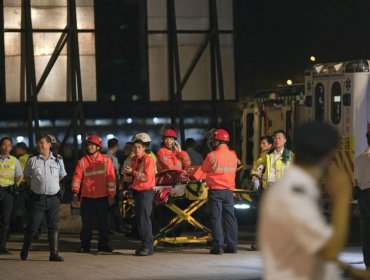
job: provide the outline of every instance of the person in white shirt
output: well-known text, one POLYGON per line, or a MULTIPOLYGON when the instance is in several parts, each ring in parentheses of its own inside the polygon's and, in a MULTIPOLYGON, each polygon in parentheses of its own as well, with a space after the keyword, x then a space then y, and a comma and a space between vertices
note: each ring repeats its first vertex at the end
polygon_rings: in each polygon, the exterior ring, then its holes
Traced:
POLYGON ((281 178, 264 193, 261 204, 258 229, 258 238, 264 264, 264 279, 269 280, 273 279, 296 280, 333 280, 342 279, 340 267, 359 279, 368 279, 369 275, 367 271, 358 270, 338 261, 337 256, 345 245, 347 236, 348 227, 349 205, 351 193, 351 185, 346 174, 335 165, 331 160, 339 141, 336 129, 326 123, 311 122, 302 125, 295 130, 295 164, 286 170, 281 178), (325 187, 332 200, 331 224, 327 223, 325 218, 319 206, 320 190, 318 182, 324 174, 326 179, 325 187))
POLYGON ((360 212, 360 222, 361 238, 364 262, 367 269, 370 270, 370 171, 370 132, 367 132, 366 135, 368 146, 366 150, 355 159, 355 178, 357 188, 359 188, 357 198, 360 212))

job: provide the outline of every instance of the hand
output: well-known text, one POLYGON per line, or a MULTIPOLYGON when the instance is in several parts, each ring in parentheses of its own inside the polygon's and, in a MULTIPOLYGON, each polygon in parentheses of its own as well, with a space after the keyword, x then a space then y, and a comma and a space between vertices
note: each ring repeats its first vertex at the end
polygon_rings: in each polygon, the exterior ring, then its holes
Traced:
POLYGON ((180 145, 175 139, 174 144, 174 148, 177 152, 181 152, 182 150, 180 145))
POLYGON ((77 193, 75 193, 74 192, 72 201, 71 206, 74 208, 78 208, 80 207, 80 203, 79 198, 77 193))
POLYGON ((112 205, 115 204, 115 197, 111 196, 108 197, 108 203, 110 207, 112 205))
POLYGON ((258 177, 254 175, 252 175, 251 180, 253 183, 258 179, 258 177))
POLYGON ((133 170, 132 168, 127 166, 123 166, 124 173, 129 174, 130 174, 134 171, 133 170))
POLYGON ((370 278, 370 271, 366 270, 362 270, 355 268, 351 267, 349 273, 351 277, 351 279, 360 280, 369 280, 370 278))

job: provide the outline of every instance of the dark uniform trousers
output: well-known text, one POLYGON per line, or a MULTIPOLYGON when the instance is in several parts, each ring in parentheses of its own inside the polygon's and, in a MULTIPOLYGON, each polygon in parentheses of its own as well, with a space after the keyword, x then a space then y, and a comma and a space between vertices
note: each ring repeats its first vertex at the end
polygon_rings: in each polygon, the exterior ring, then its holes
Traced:
POLYGON ((237 248, 238 240, 238 230, 237 221, 234 214, 234 203, 233 192, 229 190, 209 190, 208 195, 208 200, 210 215, 210 225, 212 233, 213 241, 213 248, 223 248, 225 242, 227 248, 233 250, 237 248))
POLYGON ((81 205, 80 210, 82 221, 82 227, 80 235, 81 247, 86 249, 90 249, 92 236, 93 220, 96 216, 98 227, 99 236, 98 241, 98 249, 108 246, 109 237, 108 234, 108 210, 109 206, 108 201, 108 197, 94 198, 89 198, 83 197, 81 201, 81 205))
POLYGON ((31 194, 30 199, 30 213, 29 224, 26 230, 30 233, 37 233, 45 216, 47 223, 49 232, 54 232, 58 231, 59 209, 60 204, 60 200, 57 195, 49 196, 38 195, 34 195, 34 198, 31 194))
POLYGON ((146 191, 134 191, 135 205, 135 212, 137 224, 138 231, 141 239, 143 249, 145 248, 153 251, 153 240, 152 231, 151 214, 153 205, 154 193, 151 189, 146 191))
POLYGON ((4 227, 8 228, 10 223, 11 211, 12 213, 14 197, 9 187, 0 187, 0 214, 1 218, 0 223, 1 227, 0 228, 3 229, 4 227))
POLYGON ((11 213, 12 213, 14 197, 13 198, 12 189, 9 187, 0 187, 0 248, 1 252, 5 247, 6 242, 7 238, 7 234, 9 229, 11 213))
POLYGON ((358 196, 358 201, 360 212, 360 223, 361 233, 362 247, 364 259, 364 264, 365 262, 366 267, 370 267, 370 189, 365 189, 360 192, 358 196))

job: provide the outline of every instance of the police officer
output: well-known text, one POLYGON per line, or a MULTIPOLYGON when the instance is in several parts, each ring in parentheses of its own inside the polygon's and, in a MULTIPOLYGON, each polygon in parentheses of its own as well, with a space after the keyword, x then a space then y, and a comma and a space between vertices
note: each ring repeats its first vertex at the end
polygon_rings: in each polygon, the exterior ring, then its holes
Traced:
POLYGON ((15 157, 10 155, 12 148, 12 141, 9 137, 5 137, 0 140, 0 214, 1 218, 0 223, 0 254, 9 252, 6 247, 7 233, 8 235, 11 214, 13 207, 13 203, 14 199, 13 194, 16 187, 16 183, 20 180, 23 174, 21 168, 19 161, 15 157))
MULTIPOLYGON (((211 137, 212 140, 211 145, 213 149, 206 157, 201 166, 201 170, 206 176, 205 180, 210 189, 208 196, 208 200, 211 218, 210 222, 213 237, 212 248, 209 253, 219 255, 225 253, 237 253, 238 235, 238 231, 237 222, 234 213, 234 206, 233 189, 235 189, 235 179, 238 162, 239 161, 234 151, 230 150, 227 144, 230 140, 229 133, 223 129, 215 129, 211 137), (224 242, 227 244, 224 249, 224 242)), ((198 180, 202 177, 202 173, 196 173, 195 176, 198 180)))
POLYGON ((37 138, 37 148, 39 153, 29 158, 24 171, 24 177, 26 181, 30 186, 30 212, 29 223, 25 231, 23 247, 20 253, 21 260, 27 260, 29 250, 33 236, 38 231, 43 218, 46 215, 48 227, 48 237, 50 252, 49 261, 63 261, 64 259, 58 254, 58 224, 60 200, 60 190, 59 181, 67 175, 65 169, 63 161, 60 157, 55 157, 51 151, 52 141, 48 135, 43 135, 37 138))

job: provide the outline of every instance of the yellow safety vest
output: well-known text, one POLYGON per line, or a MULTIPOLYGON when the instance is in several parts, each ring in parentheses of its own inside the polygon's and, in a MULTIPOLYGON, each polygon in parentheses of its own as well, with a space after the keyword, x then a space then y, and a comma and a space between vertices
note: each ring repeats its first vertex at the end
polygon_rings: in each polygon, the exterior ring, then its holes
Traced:
POLYGON ((7 186, 12 185, 15 183, 14 180, 15 168, 16 160, 17 160, 14 156, 10 156, 9 160, 0 162, 0 187, 3 187, 7 186))

